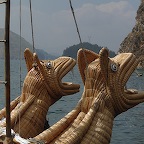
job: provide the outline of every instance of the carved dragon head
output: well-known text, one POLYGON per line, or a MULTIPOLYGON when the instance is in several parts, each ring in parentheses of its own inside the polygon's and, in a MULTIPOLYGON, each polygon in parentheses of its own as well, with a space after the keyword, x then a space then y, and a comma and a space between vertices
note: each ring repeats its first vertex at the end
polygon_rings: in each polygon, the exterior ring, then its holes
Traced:
POLYGON ((39 79, 41 79, 44 83, 47 89, 47 90, 51 97, 57 100, 63 96, 73 94, 79 91, 80 86, 78 84, 74 84, 71 82, 62 82, 62 78, 75 66, 76 62, 75 60, 69 57, 60 57, 54 60, 40 60, 35 52, 34 54, 27 48, 24 53, 24 55, 27 67, 28 73, 31 71, 37 70, 40 74, 39 79))
MULTIPOLYGON (((34 54, 27 48, 24 53, 24 55, 28 72, 26 76, 23 84, 22 93, 19 100, 19 98, 11 102, 11 128, 17 133, 24 138, 34 137, 43 131, 45 126, 47 112, 50 106, 60 99, 63 96, 73 94, 79 91, 80 86, 78 84, 74 84, 70 82, 63 82, 62 79, 71 69, 75 66, 76 62, 75 60, 69 57, 60 57, 54 60, 40 60, 35 52, 34 54)), ((0 111, 0 114, 1 112, 0 118, 5 117, 6 113, 5 109, 4 109, 0 111)), ((0 125, 0 126, 5 127, 6 125, 6 121, 4 120, 0 125)))
POLYGON ((78 84, 74 84, 70 82, 62 82, 62 78, 75 66, 76 62, 75 60, 69 57, 60 57, 54 60, 39 60, 39 59, 36 53, 33 54, 29 49, 26 49, 24 53, 26 63, 28 72, 24 81, 23 86, 22 93, 20 99, 20 104, 19 104, 14 108, 12 112, 11 125, 15 132, 20 133, 18 134, 24 138, 26 138, 33 137, 40 133, 44 130, 46 119, 47 112, 50 106, 60 99, 63 96, 73 94, 79 91, 80 86, 78 84), (20 120, 17 119, 17 118, 20 112, 20 120))
POLYGON ((144 101, 144 91, 142 92, 136 90, 128 89, 125 88, 127 82, 131 75, 137 67, 137 66, 142 59, 142 57, 138 58, 136 58, 136 56, 131 53, 122 53, 112 58, 109 57, 109 53, 107 49, 103 48, 100 52, 101 53, 97 54, 91 51, 85 49, 85 50, 81 49, 78 53, 78 64, 82 79, 84 83, 85 87, 84 99, 90 99, 91 96, 91 103, 100 91, 105 91, 106 95, 104 99, 108 101, 107 105, 113 112, 115 116, 144 101), (83 60, 85 56, 87 63, 88 64, 82 62, 82 58, 83 60), (93 99, 92 97, 93 94, 93 99))

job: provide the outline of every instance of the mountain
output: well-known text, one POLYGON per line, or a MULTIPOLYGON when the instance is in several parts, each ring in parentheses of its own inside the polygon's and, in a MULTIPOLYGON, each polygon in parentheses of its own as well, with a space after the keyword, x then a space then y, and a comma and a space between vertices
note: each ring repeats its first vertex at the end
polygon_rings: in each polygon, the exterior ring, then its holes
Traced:
MULTIPOLYGON (((77 58, 77 52, 81 47, 82 49, 82 47, 93 51, 97 53, 99 53, 99 51, 100 51, 102 47, 97 45, 98 44, 91 44, 87 42, 84 42, 84 43, 71 46, 67 48, 63 51, 63 56, 69 56, 75 59, 77 58)), ((115 52, 114 52, 110 50, 109 49, 110 53, 110 57, 114 57, 116 55, 115 52)))
MULTIPOLYGON (((132 30, 123 41, 120 46, 121 46, 118 52, 121 53, 125 52, 129 52, 133 53, 138 57, 142 55, 144 55, 144 0, 141 0, 141 3, 137 11, 137 14, 135 20, 136 18, 136 23, 132 30)), ((140 64, 143 68, 144 66, 144 61, 140 64)))
MULTIPOLYGON (((26 48, 30 48, 32 51, 32 45, 22 37, 20 38, 21 37, 17 34, 11 31, 10 34, 10 51, 11 59, 20 59, 20 54, 22 58, 24 58, 23 55, 24 55, 23 53, 25 49, 26 48), (21 41, 21 47, 20 44, 20 39, 21 41)), ((74 45, 67 48, 63 51, 63 55, 61 56, 69 56, 76 59, 77 57, 77 53, 78 49, 80 49, 83 45, 83 48, 85 48, 93 51, 97 53, 99 53, 99 52, 102 47, 101 47, 96 44, 91 44, 87 42, 84 42, 81 46, 81 44, 74 45)), ((41 59, 54 59, 57 57, 55 56, 54 56, 50 54, 49 54, 43 50, 41 49, 35 49, 35 51, 37 54, 40 60, 41 59)), ((4 44, 2 43, 0 43, 0 59, 4 59, 4 44)), ((4 39, 4 29, 1 29, 0 27, 0 38, 1 40, 4 39)), ((110 51, 110 57, 116 56, 114 55, 116 54, 112 51, 110 51)))
MULTIPOLYGON (((24 54, 23 53, 25 49, 26 48, 30 48, 32 51, 32 45, 22 37, 20 38, 21 37, 17 34, 11 31, 10 34, 10 51, 11 59, 18 59, 20 58, 20 54, 21 54, 22 59, 24 54), (21 47, 20 44, 20 39, 21 41, 21 47)), ((43 50, 41 49, 35 49, 35 50, 37 54, 40 59, 53 59, 57 57, 54 56, 49 54, 43 50)), ((4 44, 2 43, 0 43, 0 59, 3 59, 4 57, 4 44)), ((0 28, 0 40, 3 40, 4 38, 4 29, 0 28)))

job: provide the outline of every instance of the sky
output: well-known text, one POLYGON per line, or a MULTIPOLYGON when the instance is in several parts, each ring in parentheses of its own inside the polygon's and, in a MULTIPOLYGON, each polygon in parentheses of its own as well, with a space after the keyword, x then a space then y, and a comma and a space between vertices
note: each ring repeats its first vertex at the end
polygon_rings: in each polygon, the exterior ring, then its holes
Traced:
MULTIPOLYGON (((75 14, 81 37, 82 42, 89 42, 93 44, 96 44, 100 46, 107 47, 111 50, 116 52, 119 50, 121 42, 123 41, 126 36, 130 33, 136 22, 135 19, 136 13, 141 1, 142 0, 71 0, 75 14)), ((62 55, 63 50, 71 46, 79 43, 79 39, 74 21, 70 7, 69 0, 32 0, 32 7, 34 38, 35 48, 44 49, 47 53, 58 55, 62 55)), ((23 0, 21 3, 22 4, 21 9, 21 31, 22 35, 28 42, 32 43, 30 16, 29 4, 29 0, 23 0)), ((20 33, 20 0, 11 0, 11 30, 18 34, 20 33)), ((0 27, 3 27, 3 23, 2 19, 4 19, 4 8, 0 5, 0 15, 1 19, 0 23, 0 27)))

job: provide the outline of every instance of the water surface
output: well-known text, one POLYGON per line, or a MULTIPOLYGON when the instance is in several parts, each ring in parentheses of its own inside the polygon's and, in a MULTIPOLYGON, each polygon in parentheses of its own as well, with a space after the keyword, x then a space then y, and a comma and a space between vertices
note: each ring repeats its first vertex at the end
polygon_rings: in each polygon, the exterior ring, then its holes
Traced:
MULTIPOLYGON (((135 144, 144 144, 144 104, 142 103, 135 107, 120 115, 115 118, 112 135, 111 144, 128 144, 126 143, 135 144)), ((76 67, 75 69, 64 78, 63 81, 71 81, 71 82, 80 84, 81 86, 80 92, 76 94, 70 96, 66 96, 61 99, 52 106, 49 110, 47 117, 49 120, 50 125, 52 125, 63 117, 75 107, 81 96, 83 91, 83 85, 78 71, 76 67)), ((22 67, 21 65, 22 73, 21 75, 19 74, 20 70, 20 64, 19 60, 12 60, 11 63, 11 99, 13 99, 18 96, 19 96, 21 92, 20 83, 20 76, 22 81, 22 83, 27 72, 26 68, 25 63, 26 62, 22 61, 22 67)), ((130 88, 135 88, 139 90, 144 90, 144 75, 140 77, 138 77, 134 72, 128 82, 127 87, 130 88)), ((0 85, 0 108, 3 108, 5 104, 4 87, 1 83, 0 85)), ((0 60, 0 80, 4 80, 4 60, 0 60)), ((143 74, 144 72, 143 70, 142 72, 143 74)))

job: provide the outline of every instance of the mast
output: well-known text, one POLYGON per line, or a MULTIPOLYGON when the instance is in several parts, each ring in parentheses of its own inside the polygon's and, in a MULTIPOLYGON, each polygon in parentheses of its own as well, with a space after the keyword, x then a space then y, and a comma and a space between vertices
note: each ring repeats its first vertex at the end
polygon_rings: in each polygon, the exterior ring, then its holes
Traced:
POLYGON ((11 129, 10 114, 10 0, 7 0, 6 3, 5 19, 5 44, 4 42, 5 48, 5 88, 6 104, 6 137, 7 139, 11 139, 11 129))

